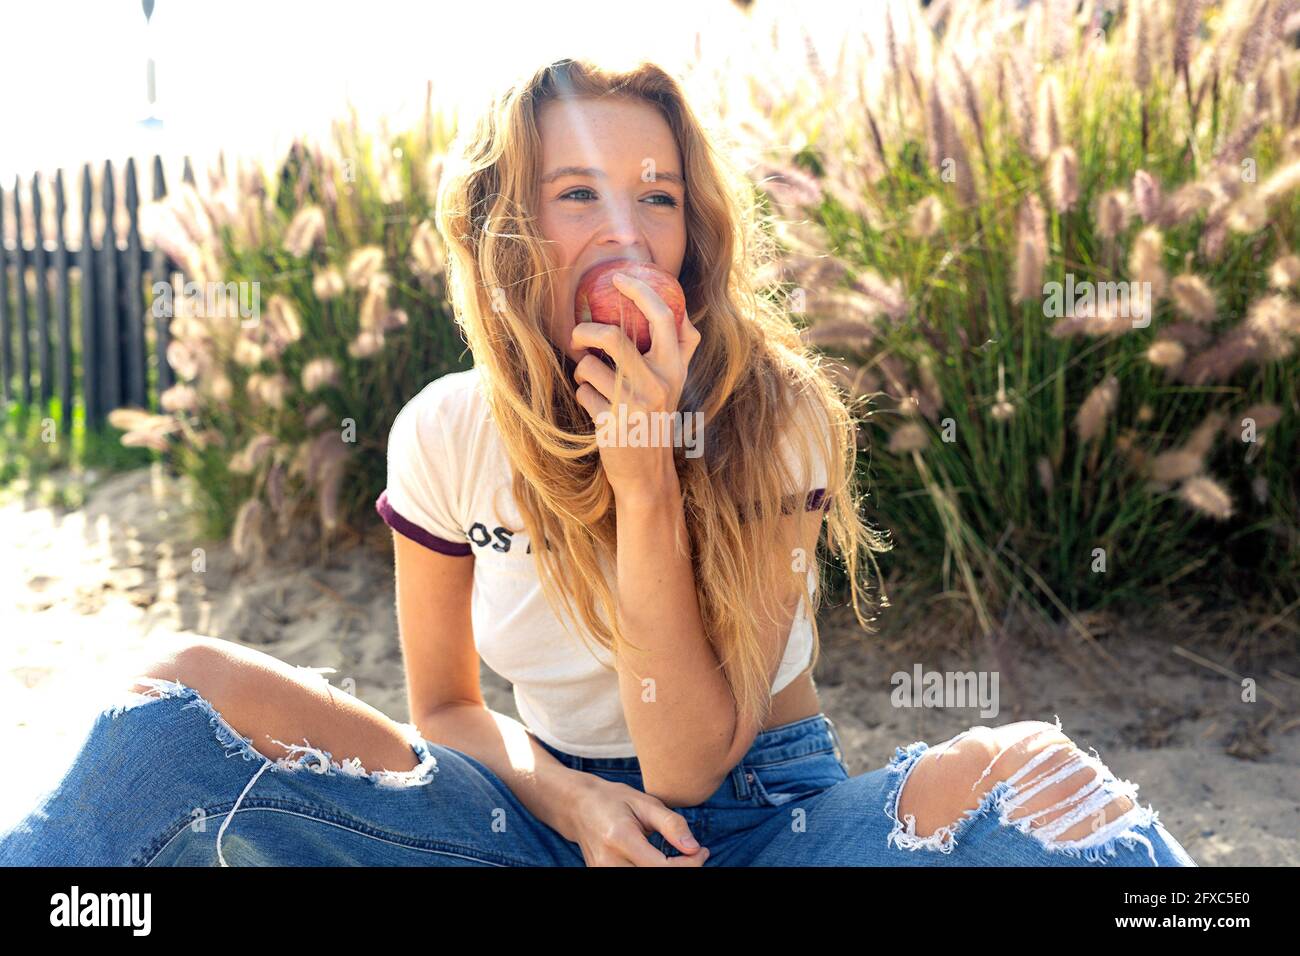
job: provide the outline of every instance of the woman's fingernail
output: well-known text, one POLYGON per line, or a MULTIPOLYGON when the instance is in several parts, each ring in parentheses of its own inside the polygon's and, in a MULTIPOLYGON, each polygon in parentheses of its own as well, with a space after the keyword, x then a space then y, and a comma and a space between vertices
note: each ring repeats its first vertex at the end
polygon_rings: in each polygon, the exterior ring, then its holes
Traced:
POLYGON ((693 837, 688 834, 682 838, 682 846, 690 848, 698 848, 699 844, 693 837))

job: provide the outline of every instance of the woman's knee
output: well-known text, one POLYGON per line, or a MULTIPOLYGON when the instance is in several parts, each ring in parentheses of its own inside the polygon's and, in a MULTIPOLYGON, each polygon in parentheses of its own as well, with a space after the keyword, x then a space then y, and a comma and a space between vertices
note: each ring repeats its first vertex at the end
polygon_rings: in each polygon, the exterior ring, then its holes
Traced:
POLYGON ((926 837, 961 820, 966 813, 978 809, 989 792, 1001 781, 1013 785, 1006 809, 1008 821, 1027 821, 1031 830, 1052 826, 1052 838, 1063 843, 1082 839, 1134 808, 1134 801, 1122 793, 1112 795, 1103 788, 1109 773, 1099 761, 1079 750, 1056 725, 1040 721, 1024 721, 995 727, 977 726, 926 752, 914 766, 900 793, 896 812, 900 821, 914 816, 916 837, 926 837), (1061 823, 1069 815, 1068 827, 1061 823))
MULTIPOLYGON (((400 725, 372 706, 332 686, 317 673, 287 663, 265 653, 223 640, 195 636, 177 640, 163 649, 137 676, 178 682, 198 692, 237 733, 250 740, 255 750, 272 759, 283 758, 290 753, 317 750, 329 753, 336 763, 355 757, 365 768, 407 772, 418 766, 411 727, 400 725)), ((132 690, 145 693, 145 684, 135 683, 132 690)))

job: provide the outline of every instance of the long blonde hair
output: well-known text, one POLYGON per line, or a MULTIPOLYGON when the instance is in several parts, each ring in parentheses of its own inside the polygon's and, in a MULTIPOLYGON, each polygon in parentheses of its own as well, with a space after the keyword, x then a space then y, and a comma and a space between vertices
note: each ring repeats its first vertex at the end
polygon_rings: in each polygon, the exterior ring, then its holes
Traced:
POLYGON ((651 63, 620 71, 566 58, 546 65, 501 92, 474 125, 461 132, 444 162, 437 198, 436 225, 447 247, 448 289, 454 312, 483 379, 488 401, 514 470, 512 486, 547 600, 605 648, 616 653, 623 642, 609 570, 617 567, 614 495, 600 465, 595 425, 577 401, 567 372, 572 360, 551 342, 538 318, 551 308, 551 266, 535 214, 542 160, 537 111, 547 99, 633 96, 658 107, 673 132, 685 167, 687 244, 680 277, 690 318, 703 337, 691 361, 678 410, 703 413, 706 453, 692 458, 674 449, 704 630, 726 673, 740 717, 761 726, 770 712, 771 690, 758 629, 779 619, 779 598, 801 590, 814 626, 814 667, 820 647, 815 620, 823 589, 810 596, 806 579, 818 556, 798 554, 796 537, 780 549, 781 515, 792 511, 820 523, 823 509, 804 510, 807 491, 784 466, 775 438, 789 434, 804 475, 812 475, 808 431, 822 431, 817 452, 827 464, 826 542, 844 561, 857 621, 870 630, 862 609, 859 553, 886 550, 883 540, 861 519, 855 477, 857 421, 786 313, 757 288, 757 272, 776 254, 751 182, 715 150, 672 77, 651 63), (796 400, 821 413, 822 428, 795 425, 796 400))

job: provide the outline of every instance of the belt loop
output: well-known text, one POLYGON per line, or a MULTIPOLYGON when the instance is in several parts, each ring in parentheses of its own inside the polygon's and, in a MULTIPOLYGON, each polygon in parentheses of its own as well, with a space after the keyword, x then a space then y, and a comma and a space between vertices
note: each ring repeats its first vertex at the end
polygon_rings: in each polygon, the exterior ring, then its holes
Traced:
POLYGON ((749 799, 751 791, 750 782, 753 777, 743 762, 732 769, 731 776, 736 797, 741 800, 749 799))
POLYGON ((837 758, 843 763, 844 757, 842 743, 837 729, 829 716, 822 714, 824 719, 832 736, 836 751, 837 758))

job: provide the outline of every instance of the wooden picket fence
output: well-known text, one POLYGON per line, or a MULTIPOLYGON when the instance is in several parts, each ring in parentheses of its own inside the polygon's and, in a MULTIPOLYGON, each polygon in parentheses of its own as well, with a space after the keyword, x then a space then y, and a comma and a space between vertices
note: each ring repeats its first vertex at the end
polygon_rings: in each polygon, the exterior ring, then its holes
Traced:
MULTIPOLYGON (((179 267, 161 250, 143 248, 138 223, 139 193, 134 159, 126 160, 123 205, 128 224, 125 237, 118 236, 114 170, 111 161, 105 162, 98 197, 104 221, 98 243, 91 230, 95 188, 90 163, 82 167, 80 244, 72 249, 65 236, 66 209, 63 170, 58 170, 53 183, 56 231, 52 242, 45 238, 40 175, 32 175, 25 197, 20 178, 9 196, 0 186, 0 395, 7 409, 13 400, 44 411, 56 393, 61 409, 60 430, 70 432, 75 401, 84 403, 86 428, 101 428, 108 413, 123 405, 157 410, 157 397, 176 380, 167 359, 169 317, 152 317, 148 292, 155 281, 173 282, 179 267), (11 198, 17 242, 11 245, 4 239, 6 210, 11 198), (74 333, 70 287, 79 291, 78 326, 74 333), (23 205, 30 208, 34 234, 25 238, 23 205), (33 276, 34 303, 29 301, 28 275, 33 276), (74 362, 74 337, 78 346, 74 362)), ((153 157, 152 199, 167 195, 161 156, 153 157)), ((185 157, 183 181, 195 183, 190 159, 185 157)))

